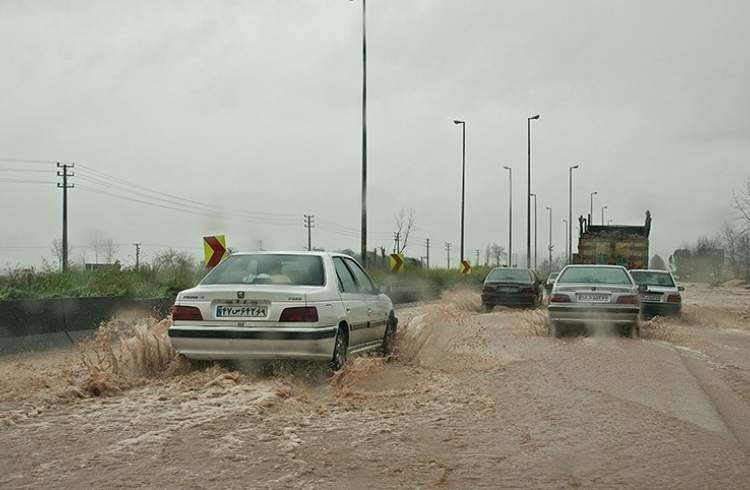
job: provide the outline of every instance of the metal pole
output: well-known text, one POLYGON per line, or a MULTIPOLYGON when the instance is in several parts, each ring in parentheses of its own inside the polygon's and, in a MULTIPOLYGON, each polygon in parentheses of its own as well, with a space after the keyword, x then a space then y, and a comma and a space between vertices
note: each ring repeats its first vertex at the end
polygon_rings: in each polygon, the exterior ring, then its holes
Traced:
POLYGON ((426 259, 427 269, 431 268, 430 267, 430 238, 426 238, 425 241, 427 254, 426 255, 426 259))
POLYGON ((534 192, 530 195, 534 198, 534 248, 533 252, 534 262, 533 260, 534 266, 534 271, 538 270, 537 269, 537 251, 538 253, 537 244, 537 230, 538 232, 537 225, 537 196, 534 192))
POLYGON ((68 207, 67 202, 67 193, 68 189, 74 187, 74 184, 68 184, 68 177, 73 177, 74 173, 68 173, 68 169, 74 167, 74 163, 68 164, 62 164, 57 161, 57 167, 62 168, 62 172, 58 171, 57 175, 63 178, 62 184, 58 183, 57 187, 63 189, 62 230, 62 272, 66 272, 68 269, 68 253, 69 249, 68 242, 68 226, 67 211, 68 207))
POLYGON ((362 54, 363 64, 362 97, 362 176, 361 199, 361 261, 363 266, 367 267, 367 211, 366 207, 367 203, 366 195, 367 179, 367 159, 366 96, 367 68, 366 45, 366 0, 362 0, 362 54))
POLYGON ((549 253, 548 264, 548 273, 551 273, 552 269, 552 249, 553 251, 552 243, 552 209, 549 205, 545 208, 549 211, 549 240, 548 249, 549 253))
POLYGON ((567 263, 568 255, 568 221, 567 219, 563 219, 564 227, 564 257, 565 263, 567 263))
POLYGON ((603 227, 605 223, 604 216, 604 211, 609 207, 607 206, 603 206, 601 209, 601 224, 603 227))
POLYGON ((572 171, 580 166, 577 164, 569 167, 569 209, 568 232, 568 252, 566 260, 568 264, 572 262, 572 194, 573 190, 572 185, 572 171))
POLYGON ((531 187, 531 149, 530 126, 530 121, 539 119, 540 115, 536 115, 527 118, 527 172, 528 176, 527 195, 527 246, 526 253, 527 257, 526 264, 527 268, 531 268, 531 194, 532 196, 531 187))
POLYGON ((513 218, 512 209, 512 169, 508 165, 503 168, 509 171, 509 230, 508 253, 508 267, 512 267, 512 216, 513 218))
POLYGON ((589 221, 589 225, 591 225, 593 221, 593 197, 599 193, 595 191, 590 194, 590 208, 589 221))

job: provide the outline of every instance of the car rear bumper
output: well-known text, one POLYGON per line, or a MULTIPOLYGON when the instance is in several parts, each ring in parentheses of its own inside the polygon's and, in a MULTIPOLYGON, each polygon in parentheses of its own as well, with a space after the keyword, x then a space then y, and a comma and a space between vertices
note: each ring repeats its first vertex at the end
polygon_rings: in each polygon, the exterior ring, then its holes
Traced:
POLYGON ((639 308, 628 306, 613 306, 615 305, 601 306, 561 305, 550 305, 548 308, 551 321, 560 323, 589 324, 597 324, 624 325, 637 323, 639 318, 639 308))
POLYGON ((681 314, 681 303, 641 302, 641 314, 652 316, 658 315, 665 316, 675 316, 681 314))
POLYGON ((332 359, 337 326, 306 328, 253 328, 231 327, 181 326, 171 326, 167 332, 173 346, 177 352, 191 359, 208 360, 249 359, 281 359, 328 360, 332 359))
POLYGON ((537 298, 537 294, 519 293, 504 294, 498 293, 482 293, 481 295, 482 303, 489 306, 499 305, 508 306, 529 306, 534 304, 537 298))

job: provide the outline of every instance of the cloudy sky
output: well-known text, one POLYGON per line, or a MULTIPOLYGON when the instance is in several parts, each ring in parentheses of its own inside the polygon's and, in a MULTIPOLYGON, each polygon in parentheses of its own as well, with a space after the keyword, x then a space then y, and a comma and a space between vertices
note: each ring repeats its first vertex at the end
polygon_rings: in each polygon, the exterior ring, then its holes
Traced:
MULTIPOLYGON (((574 182, 574 215, 589 212, 589 192, 598 191, 594 204, 597 222, 603 205, 616 224, 642 224, 646 208, 653 213, 652 250, 664 254, 699 235, 717 232, 731 215, 730 196, 750 175, 750 82, 748 4, 743 1, 625 1, 369 0, 368 11, 369 245, 391 248, 394 216, 401 208, 414 209, 418 228, 407 251, 412 256, 424 255, 423 239, 433 239, 433 263, 444 262, 443 242, 451 241, 457 254, 460 222, 461 132, 452 119, 467 120, 466 255, 492 242, 508 242, 508 179, 502 165, 514 167, 514 250, 525 248, 526 117, 541 114, 532 127, 533 189, 539 196, 539 249, 543 256, 549 227, 545 206, 553 207, 553 244, 561 251, 568 192, 568 165, 581 163, 574 182)), ((223 232, 234 248, 299 249, 307 244, 302 214, 316 215, 313 244, 327 249, 358 248, 361 111, 361 3, 342 0, 257 0, 229 2, 11 2, 0 2, 0 158, 76 162, 75 188, 70 191, 70 239, 75 260, 84 252, 92 262, 94 240, 109 238, 120 245, 120 259, 132 263, 135 242, 143 242, 146 260, 165 245, 201 254, 201 236, 223 232)), ((39 264, 61 229, 61 192, 51 183, 57 180, 53 164, 0 161, 0 265, 39 264)))

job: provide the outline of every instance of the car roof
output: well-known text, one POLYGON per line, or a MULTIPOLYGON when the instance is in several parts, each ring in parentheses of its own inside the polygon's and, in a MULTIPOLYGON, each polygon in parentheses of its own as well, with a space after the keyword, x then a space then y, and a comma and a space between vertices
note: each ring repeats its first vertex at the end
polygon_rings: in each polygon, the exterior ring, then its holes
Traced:
POLYGON ((517 270, 522 271, 533 272, 531 269, 527 268, 508 267, 504 267, 500 266, 499 267, 495 267, 489 272, 492 272, 496 270, 517 270))
POLYGON ((633 269, 629 272, 643 272, 654 273, 671 274, 671 272, 666 270, 660 269, 633 269))
POLYGON ((619 265, 597 264, 569 264, 565 266, 566 270, 568 268, 612 268, 623 269, 628 270, 623 266, 619 265))
POLYGON ((326 256, 331 256, 352 257, 346 254, 336 252, 318 251, 256 251, 252 252, 235 252, 230 255, 298 255, 317 256, 321 257, 326 256))

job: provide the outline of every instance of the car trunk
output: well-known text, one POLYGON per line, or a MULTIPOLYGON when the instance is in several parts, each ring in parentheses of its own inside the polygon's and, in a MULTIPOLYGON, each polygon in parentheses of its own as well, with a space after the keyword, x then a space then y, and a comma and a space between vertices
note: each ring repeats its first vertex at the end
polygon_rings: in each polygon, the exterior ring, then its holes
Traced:
MULTIPOLYGON (((307 286, 275 285, 249 285, 238 284, 234 285, 203 285, 198 295, 204 320, 235 322, 239 320, 254 321, 278 321, 284 307, 297 305, 302 306, 307 305, 307 293, 319 288, 307 286)), ((191 295, 188 291, 183 297, 184 302, 191 301, 191 295)))

